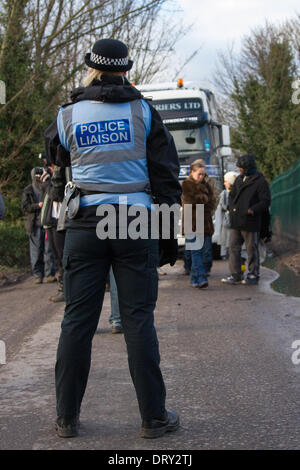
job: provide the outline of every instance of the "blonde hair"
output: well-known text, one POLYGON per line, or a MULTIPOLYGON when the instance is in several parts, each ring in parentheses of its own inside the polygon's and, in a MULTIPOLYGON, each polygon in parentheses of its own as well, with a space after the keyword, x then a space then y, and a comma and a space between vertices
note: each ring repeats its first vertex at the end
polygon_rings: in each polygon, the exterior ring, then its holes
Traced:
POLYGON ((231 172, 227 172, 224 176, 224 182, 226 182, 232 185, 234 184, 236 177, 237 179, 238 173, 237 173, 233 171, 229 171, 231 172))
MULTIPOLYGON (((102 74, 106 72, 91 68, 89 68, 87 74, 83 80, 82 83, 84 87, 88 87, 92 83, 94 79, 99 80, 101 80, 102 74)), ((120 76, 124 75, 124 72, 109 72, 108 71, 109 75, 117 76, 119 75, 120 76)))
POLYGON ((199 168, 206 168, 206 165, 204 160, 202 159, 198 159, 194 161, 190 166, 190 171, 193 171, 199 168))

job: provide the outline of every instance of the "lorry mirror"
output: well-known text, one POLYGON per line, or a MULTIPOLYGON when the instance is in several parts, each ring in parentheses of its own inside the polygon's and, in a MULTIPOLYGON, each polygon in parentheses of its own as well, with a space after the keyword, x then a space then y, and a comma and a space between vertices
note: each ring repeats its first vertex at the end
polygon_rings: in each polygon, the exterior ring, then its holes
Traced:
POLYGON ((229 147, 230 145, 230 129, 228 125, 222 125, 220 130, 221 132, 220 140, 221 142, 221 146, 224 147, 229 147))
POLYGON ((232 149, 229 147, 225 146, 220 148, 220 153, 222 157, 227 157, 232 155, 232 149))
POLYGON ((185 139, 188 144, 194 144, 196 141, 197 140, 193 137, 188 137, 185 139))

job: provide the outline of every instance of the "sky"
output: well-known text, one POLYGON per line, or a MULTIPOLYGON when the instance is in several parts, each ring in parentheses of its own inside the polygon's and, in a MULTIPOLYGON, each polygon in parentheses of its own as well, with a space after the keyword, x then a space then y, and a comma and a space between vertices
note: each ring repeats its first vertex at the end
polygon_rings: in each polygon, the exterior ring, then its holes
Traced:
POLYGON ((251 29, 257 26, 263 26, 266 20, 278 24, 300 13, 300 0, 177 0, 181 8, 181 13, 177 13, 178 17, 183 19, 185 24, 193 24, 192 29, 184 39, 180 40, 176 46, 176 52, 179 58, 179 63, 183 64, 188 56, 201 45, 201 49, 193 60, 188 63, 181 73, 182 79, 195 81, 213 89, 213 75, 216 65, 218 51, 226 51, 227 47, 234 43, 234 47, 237 52, 241 44, 242 37, 250 33, 251 29))

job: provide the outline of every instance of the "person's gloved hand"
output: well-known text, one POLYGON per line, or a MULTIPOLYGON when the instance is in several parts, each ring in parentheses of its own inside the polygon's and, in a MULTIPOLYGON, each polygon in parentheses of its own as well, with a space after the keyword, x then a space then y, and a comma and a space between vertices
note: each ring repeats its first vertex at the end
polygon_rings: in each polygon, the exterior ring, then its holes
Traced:
POLYGON ((178 244, 177 239, 160 239, 159 242, 159 267, 160 267, 166 264, 170 264, 172 266, 174 265, 177 259, 178 255, 178 244))

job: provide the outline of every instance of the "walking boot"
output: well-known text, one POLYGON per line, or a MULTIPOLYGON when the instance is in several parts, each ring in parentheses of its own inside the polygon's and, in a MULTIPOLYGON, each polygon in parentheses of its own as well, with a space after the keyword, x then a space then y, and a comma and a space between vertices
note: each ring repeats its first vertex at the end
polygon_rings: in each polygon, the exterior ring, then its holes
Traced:
POLYGON ((79 422, 79 418, 78 416, 72 417, 65 417, 59 416, 56 421, 55 424, 55 430, 57 431, 57 435, 60 437, 65 438, 69 438, 78 436, 78 431, 80 423, 79 422))
POLYGON ((160 418, 149 420, 143 420, 142 424, 141 437, 144 438, 157 438, 163 436, 167 432, 171 432, 176 431, 179 427, 180 422, 179 421, 179 416, 177 412, 173 410, 166 410, 164 415, 160 418))
POLYGON ((54 276, 50 276, 52 275, 45 277, 44 279, 45 283, 52 283, 57 281, 56 277, 54 276))
POLYGON ((119 334, 123 333, 123 327, 120 325, 112 325, 112 329, 111 330, 112 334, 119 334))
POLYGON ((60 291, 55 295, 50 297, 49 300, 49 301, 56 302, 64 302, 65 300, 64 293, 60 291))
POLYGON ((208 287, 208 282, 203 282, 201 283, 200 283, 199 287, 200 289, 204 289, 208 287))
POLYGON ((247 276, 246 279, 242 280, 242 284, 245 285, 258 285, 259 279, 257 276, 251 274, 247 276))
POLYGON ((230 276, 226 278, 222 278, 221 282, 227 284, 235 285, 240 284, 241 284, 241 279, 235 278, 235 277, 231 275, 232 276, 230 276))

